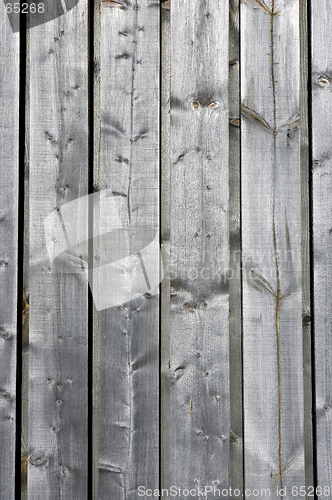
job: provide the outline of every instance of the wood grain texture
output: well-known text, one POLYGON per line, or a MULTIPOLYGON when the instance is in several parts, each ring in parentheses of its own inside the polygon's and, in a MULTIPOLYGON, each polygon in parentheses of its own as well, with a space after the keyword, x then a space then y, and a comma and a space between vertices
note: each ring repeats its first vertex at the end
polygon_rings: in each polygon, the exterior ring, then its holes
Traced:
MULTIPOLYGON (((111 189, 125 231, 148 227, 160 234, 165 276, 162 285, 131 301, 102 311, 93 310, 93 499, 137 500, 139 486, 151 488, 189 487, 270 489, 270 499, 281 499, 280 489, 313 485, 312 375, 316 386, 317 477, 319 486, 332 488, 331 290, 331 175, 332 41, 331 28, 332 8, 327 0, 230 0, 173 1, 121 0, 82 0, 64 16, 27 31, 27 138, 24 235, 22 455, 22 500, 88 500, 88 288, 85 273, 63 274, 48 262, 43 220, 55 209, 89 193, 88 79, 93 70, 94 155, 93 180, 95 192, 111 189), (312 178, 315 335, 315 374, 312 370, 311 341, 309 159, 313 164, 312 178), (307 1, 311 3, 313 157, 309 158, 307 1), (88 8, 94 9, 94 61, 88 65, 88 8), (159 429, 159 399, 161 403, 161 425, 159 429)), ((19 103, 19 33, 13 34, 3 8, 0 26, 1 94, 0 273, 0 450, 0 498, 15 499, 15 448, 19 103)), ((94 212, 94 234, 98 236, 101 225, 97 205, 94 212)), ((94 266, 99 264, 100 241, 94 241, 94 266)), ((95 291, 100 284, 94 275, 95 291)), ((132 253, 131 239, 126 250, 132 253)))
MULTIPOLYGON (((98 63, 100 69, 97 92, 98 100, 95 119, 96 141, 94 176, 95 190, 111 189, 125 231, 141 226, 148 226, 159 233, 159 102, 160 14, 159 3, 146 0, 137 0, 133 2, 102 2, 98 14, 98 63)), ((100 394, 100 405, 94 410, 96 431, 99 441, 95 448, 94 464, 99 463, 99 474, 95 481, 94 495, 96 499, 114 498, 128 500, 137 498, 138 487, 157 488, 159 482, 159 287, 134 300, 95 313, 95 369, 98 373, 94 389, 100 394)), ((95 233, 98 234, 98 218, 95 222, 95 233)), ((123 286, 119 283, 112 283, 112 287, 123 286)), ((131 242, 129 238, 128 251, 130 255, 131 242)), ((112 289, 104 292, 112 295, 112 289)))
MULTIPOLYGON (((84 274, 63 274, 49 264, 44 231, 44 220, 52 211, 88 193, 88 112, 87 1, 81 0, 78 5, 64 16, 33 29, 29 32, 28 75, 30 81, 29 114, 30 214, 30 271, 29 426, 28 499, 71 500, 83 500, 87 498, 87 338, 88 333, 87 316, 87 282, 84 274)), ((84 221, 76 220, 79 227, 84 221)))
POLYGON ((212 0, 194 2, 173 0, 171 5, 171 189, 170 224, 171 259, 169 272, 171 281, 170 338, 170 355, 169 367, 170 393, 169 424, 170 430, 170 460, 168 476, 162 487, 167 488, 174 485, 184 488, 208 486, 220 488, 228 487, 229 445, 229 377, 228 373, 229 321, 229 298, 228 275, 229 257, 228 158, 229 150, 228 51, 229 3, 212 0))
POLYGON ((302 320, 301 179, 299 118, 300 77, 299 2, 278 0, 265 1, 243 1, 241 11, 241 67, 242 119, 242 237, 244 270, 243 291, 245 456, 245 488, 269 488, 273 499, 279 498, 276 488, 305 485, 303 433, 303 369, 302 320))
POLYGON ((332 184, 331 138, 332 74, 331 56, 332 44, 331 24, 332 14, 332 5, 327 0, 317 3, 311 0, 312 64, 312 162, 313 231, 314 283, 314 310, 315 356, 316 419, 317 478, 318 485, 323 487, 327 486, 332 488, 332 418, 331 414, 332 396, 331 386, 332 372, 332 346, 331 337, 332 315, 331 292, 332 277, 331 254, 331 226, 332 204, 331 192, 332 184))
POLYGON ((3 6, 0 11, 0 90, 0 144, 1 164, 0 203, 0 351, 0 450, 1 454, 0 471, 1 497, 11 500, 15 498, 15 454, 16 432, 16 378, 17 300, 18 230, 18 176, 19 114, 19 35, 13 34, 3 6))
POLYGON ((242 361, 242 277, 241 268, 242 264, 241 255, 241 184, 240 177, 241 173, 240 120, 240 0, 231 0, 230 7, 229 54, 229 111, 230 115, 229 136, 229 181, 230 197, 229 201, 230 239, 230 278, 229 283, 230 320, 229 329, 230 381, 230 463, 229 468, 230 486, 243 492, 243 389, 242 376, 243 372, 242 361))
MULTIPOLYGON (((92 411, 92 496, 93 500, 98 500, 99 490, 99 457, 100 435, 100 425, 97 424, 100 420, 101 399, 100 386, 100 373, 101 345, 100 341, 101 329, 99 323, 99 315, 96 315, 94 309, 89 313, 92 314, 93 345, 92 374, 92 402, 93 406, 92 411)), ((93 88, 89 90, 93 93, 93 130, 89 130, 92 135, 93 145, 93 168, 96 169, 100 163, 101 118, 100 109, 101 102, 100 95, 101 88, 100 81, 100 58, 101 14, 101 4, 98 0, 93 2, 93 18, 94 26, 93 41, 94 45, 93 50, 93 55, 94 59, 92 69, 90 66, 90 71, 93 70, 93 88)), ((92 219, 92 232, 94 222, 92 219)))
POLYGON ((25 70, 26 73, 25 78, 26 82, 25 89, 25 150, 24 161, 25 165, 24 180, 24 212, 23 263, 23 305, 22 332, 23 336, 22 343, 22 383, 21 392, 22 396, 21 423, 21 500, 27 500, 27 481, 28 459, 29 448, 28 441, 28 434, 29 430, 28 426, 29 406, 29 402, 28 398, 29 392, 29 316, 30 312, 29 303, 29 294, 30 256, 29 247, 30 243, 29 232, 29 219, 30 215, 29 206, 29 149, 28 145, 30 117, 30 88, 28 75, 30 74, 28 57, 26 57, 30 50, 30 43, 29 30, 26 30, 25 35, 26 39, 25 70))

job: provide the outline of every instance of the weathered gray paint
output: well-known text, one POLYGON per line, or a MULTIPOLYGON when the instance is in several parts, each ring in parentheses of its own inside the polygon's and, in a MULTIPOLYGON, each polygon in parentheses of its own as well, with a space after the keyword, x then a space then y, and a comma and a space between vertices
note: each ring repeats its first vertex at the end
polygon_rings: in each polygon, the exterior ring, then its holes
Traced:
MULTIPOLYGON (((119 213, 125 229, 140 226, 151 226, 158 231, 159 223, 159 40, 160 20, 159 3, 146 0, 138 0, 134 2, 102 2, 98 14, 97 33, 100 74, 96 82, 98 101, 95 119, 96 135, 96 159, 94 171, 94 185, 96 190, 112 189, 115 199, 126 208, 119 213)), ((155 289, 142 297, 117 307, 110 308, 95 314, 95 369, 98 373, 94 390, 100 394, 100 402, 94 413, 99 442, 96 446, 94 459, 95 469, 99 453, 99 475, 94 492, 95 499, 111 498, 128 500, 137 498, 137 490, 140 485, 157 489, 159 481, 159 290, 155 289)), ((98 233, 98 219, 94 227, 98 233)))
POLYGON ((230 197, 229 201, 230 223, 230 234, 229 238, 230 250, 230 270, 232 277, 229 281, 230 322, 229 326, 230 380, 230 447, 229 468, 230 486, 243 492, 243 428, 242 363, 242 289, 241 260, 241 206, 240 195, 241 191, 240 176, 240 158, 241 154, 240 147, 240 36, 239 15, 240 4, 239 0, 230 0, 229 60, 229 180, 230 197))
POLYGON ((1 91, 0 110, 0 148, 1 162, 0 175, 1 179, 0 186, 0 437, 1 449, 0 474, 1 496, 7 500, 15 499, 15 454, 16 432, 16 347, 17 303, 18 211, 18 155, 19 133, 19 36, 13 34, 4 9, 0 10, 0 87, 1 91))
MULTIPOLYGON (((100 373, 101 347, 100 340, 101 330, 99 324, 99 315, 95 314, 94 305, 93 310, 89 313, 92 314, 93 332, 92 387, 93 391, 92 432, 92 496, 93 500, 98 500, 99 488, 99 456, 100 426, 99 424, 101 404, 100 381, 100 373)), ((94 32, 93 36, 94 42, 93 52, 94 56, 93 69, 94 73, 93 86, 90 90, 93 94, 93 110, 89 110, 93 113, 93 118, 94 130, 90 132, 90 136, 93 142, 93 170, 96 170, 100 162, 100 144, 101 134, 100 119, 101 115, 100 102, 100 42, 101 29, 100 27, 101 3, 94 1, 93 6, 94 32)), ((94 175, 93 172, 89 175, 94 175)), ((92 226, 94 221, 92 219, 92 226)))
MULTIPOLYGON (((94 110, 94 189, 112 188, 121 199, 129 198, 127 223, 160 226, 166 276, 161 288, 161 305, 158 293, 94 315, 93 470, 94 499, 137 498, 137 486, 158 487, 160 465, 161 485, 243 487, 243 450, 246 488, 271 488, 271 498, 276 498, 276 486, 311 485, 313 481, 310 297, 308 111, 307 9, 306 0, 243 0, 241 22, 242 105, 242 134, 239 125, 239 0, 227 2, 162 2, 162 93, 159 99, 159 2, 94 1, 95 19, 94 110), (244 328, 244 408, 242 400, 240 209, 242 213, 244 328), (161 394, 158 386, 159 312, 161 306, 161 394), (229 263, 231 273, 229 292, 223 278, 229 263), (280 335, 280 385, 276 336, 280 335), (159 145, 159 107, 162 113, 162 141, 159 145), (242 207, 240 196, 240 151, 242 164, 242 207), (162 200, 162 220, 158 214, 159 195, 162 200), (161 430, 157 427, 161 397, 161 430), (158 166, 161 153, 161 194, 158 166), (160 432, 162 462, 158 460, 160 432), (244 409, 245 443, 242 439, 244 409), (281 254, 276 264, 275 248, 281 254), (278 426, 281 434, 278 453, 278 426)), ((68 15, 28 31, 26 192, 25 197, 25 259, 30 259, 30 270, 25 260, 24 289, 31 306, 24 302, 23 339, 22 471, 29 457, 28 499, 87 499, 87 283, 82 275, 62 275, 49 267, 45 244, 43 220, 55 207, 88 193, 87 1, 82 0, 68 15), (27 395, 30 377, 29 440, 27 434, 27 395), (29 314, 31 318, 30 352, 28 348, 29 314)), ((331 5, 326 1, 312 3, 313 188, 314 281, 318 484, 332 487, 331 434, 330 259, 330 177, 331 40, 330 29, 331 5)), ((17 254, 18 124, 19 33, 13 34, 3 8, 0 32, 2 114, 1 150, 0 265, 0 442, 2 458, 0 468, 1 498, 14 499, 17 254)))
MULTIPOLYGON (((24 160, 25 164, 24 181, 24 244, 23 267, 23 307, 22 330, 23 337, 22 342, 22 385, 21 389, 22 393, 21 426, 21 500, 27 500, 27 479, 28 457, 28 423, 29 405, 28 401, 29 387, 29 285, 29 272, 30 268, 29 241, 29 163, 29 144, 30 114, 30 86, 28 76, 30 72, 29 67, 29 61, 25 54, 26 71, 25 100, 25 132, 26 136, 25 141, 25 151, 24 160)), ((26 33, 26 52, 29 53, 30 49, 30 43, 29 30, 26 33)))
POLYGON ((229 14, 228 3, 211 0, 196 2, 173 0, 171 4, 171 134, 170 225, 171 261, 170 354, 169 367, 170 389, 169 423, 170 431, 170 462, 168 476, 162 486, 178 485, 182 488, 204 486, 228 487, 229 431, 229 378, 228 374, 229 318, 229 300, 227 271, 229 266, 228 221, 228 170, 229 138, 228 107, 228 38, 229 14))
POLYGON ((303 416, 302 291, 300 137, 299 99, 300 91, 299 10, 299 1, 272 0, 268 2, 245 0, 241 8, 241 55, 242 129, 242 238, 244 271, 243 282, 244 380, 245 460, 245 488, 271 488, 271 498, 279 498, 276 487, 286 486, 289 490, 295 485, 305 485, 303 433, 304 420, 303 416))
POLYGON ((332 165, 331 158, 331 141, 332 71, 331 62, 332 40, 331 28, 332 6, 329 1, 318 2, 311 1, 312 23, 312 119, 313 158, 312 172, 314 268, 314 321, 315 343, 316 430, 317 448, 317 477, 319 486, 332 488, 332 419, 331 415, 332 395, 331 387, 332 365, 332 342, 331 337, 332 315, 331 290, 332 278, 331 253, 331 215, 332 211, 331 182, 332 165))
POLYGON ((30 42, 28 55, 30 87, 29 143, 30 191, 30 269, 29 428, 28 500, 55 500, 59 499, 82 500, 87 498, 87 284, 84 274, 62 274, 50 266, 46 247, 44 231, 44 220, 52 211, 68 202, 87 194, 88 190, 88 112, 87 1, 81 0, 78 6, 62 17, 32 29, 29 34, 30 42))
MULTIPOLYGON (((161 34, 162 38, 161 57, 161 135, 162 139, 161 147, 161 244, 162 256, 165 270, 169 269, 170 261, 170 202, 171 156, 170 158, 171 146, 170 100, 171 80, 171 50, 170 7, 169 2, 164 2, 162 6, 161 19, 161 34)), ((166 271, 161 287, 161 335, 160 339, 161 345, 161 426, 160 430, 161 436, 161 457, 160 461, 161 485, 169 484, 169 476, 172 457, 171 453, 170 438, 171 422, 169 418, 170 400, 170 389, 172 380, 170 364, 170 303, 171 299, 170 290, 170 274, 166 271)))

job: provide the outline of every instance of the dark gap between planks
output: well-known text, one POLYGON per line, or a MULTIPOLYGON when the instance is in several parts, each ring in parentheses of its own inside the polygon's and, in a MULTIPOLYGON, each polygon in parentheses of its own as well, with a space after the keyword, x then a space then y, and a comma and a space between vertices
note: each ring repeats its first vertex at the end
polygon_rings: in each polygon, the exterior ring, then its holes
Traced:
MULTIPOLYGON (((94 307, 91 289, 93 276, 93 238, 91 237, 93 233, 93 203, 91 203, 89 197, 88 212, 88 281, 89 282, 88 289, 88 460, 87 495, 88 500, 92 500, 93 496, 93 395, 93 307, 94 307)), ((95 69, 94 60, 94 2, 88 2, 88 59, 88 123, 89 150, 88 165, 88 194, 94 193, 94 73, 95 69)))
POLYGON ((17 287, 17 355, 16 398, 16 453, 15 476, 15 500, 21 500, 21 449, 22 427, 22 367, 23 327, 23 292, 24 270, 24 205, 25 155, 25 142, 26 136, 25 132, 26 120, 26 68, 27 46, 26 42, 27 30, 27 24, 26 15, 21 13, 20 16, 20 45, 19 106, 19 169, 18 202, 18 264, 17 287))
POLYGON ((310 242, 310 294, 311 316, 311 355, 312 377, 312 417, 313 439, 313 450, 314 476, 315 500, 317 499, 316 489, 318 485, 317 466, 317 439, 316 416, 316 400, 315 371, 315 324, 314 320, 315 316, 314 299, 314 252, 313 229, 313 184, 312 173, 313 149, 312 124, 312 85, 311 81, 312 77, 312 21, 311 0, 307 0, 307 36, 308 58, 308 79, 307 83, 308 95, 308 122, 309 174, 309 220, 310 242))

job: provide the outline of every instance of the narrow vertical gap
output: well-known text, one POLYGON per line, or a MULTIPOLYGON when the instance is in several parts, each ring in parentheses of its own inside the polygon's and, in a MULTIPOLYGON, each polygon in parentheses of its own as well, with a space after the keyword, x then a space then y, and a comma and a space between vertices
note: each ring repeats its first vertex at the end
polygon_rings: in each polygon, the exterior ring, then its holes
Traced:
POLYGON ((24 255, 24 200, 25 196, 24 192, 25 170, 25 127, 26 87, 26 57, 27 53, 26 44, 26 15, 21 13, 20 16, 20 65, 19 86, 19 168, 18 189, 19 193, 18 198, 18 265, 17 288, 17 363, 16 386, 16 445, 15 500, 21 499, 21 448, 22 426, 22 371, 23 323, 22 319, 23 301, 24 255))
POLYGON ((312 361, 313 357, 312 340, 312 323, 311 318, 312 304, 312 295, 311 291, 312 285, 311 272, 312 258, 311 254, 310 201, 310 171, 311 157, 309 136, 310 130, 309 104, 310 92, 310 79, 308 31, 309 27, 308 10, 308 0, 301 0, 300 5, 300 113, 301 118, 300 137, 301 181, 302 247, 301 255, 302 259, 302 274, 303 334, 303 386, 304 408, 304 447, 305 469, 305 482, 307 488, 314 485, 314 446, 312 414, 313 392, 313 378, 312 361))
POLYGON ((310 245, 310 291, 311 313, 311 350, 312 372, 312 415, 313 437, 314 486, 315 490, 315 499, 317 499, 316 490, 318 485, 317 468, 317 451, 316 406, 315 355, 315 329, 314 284, 314 251, 313 228, 313 190, 312 167, 313 152, 312 151, 312 87, 311 83, 312 75, 312 19, 311 0, 308 0, 307 7, 307 20, 308 42, 308 80, 307 84, 308 100, 308 135, 309 143, 308 147, 309 151, 309 219, 310 245))
POLYGON ((165 273, 160 289, 160 348, 159 352, 160 358, 160 439, 160 489, 170 487, 170 414, 170 325, 170 277, 168 271, 170 256, 170 198, 171 194, 170 185, 170 85, 170 67, 171 35, 170 30, 171 6, 169 1, 164 0, 161 2, 160 21, 160 121, 160 236, 161 249, 165 273))
POLYGON ((242 461, 243 493, 243 497, 245 500, 245 418, 244 395, 244 340, 243 317, 243 248, 242 241, 243 243, 242 234, 243 223, 242 212, 242 119, 241 114, 242 90, 241 53, 241 1, 239 7, 239 112, 239 121, 240 125, 239 146, 240 150, 239 161, 239 182, 240 186, 239 191, 240 238, 240 281, 241 303, 241 352, 242 368, 241 372, 242 390, 242 442, 243 444, 242 461))
MULTIPOLYGON (((93 496, 93 483, 94 479, 93 456, 93 319, 93 299, 91 289, 92 285, 93 265, 93 203, 89 197, 88 210, 88 279, 89 283, 88 290, 88 475, 87 480, 88 496, 88 500, 92 500, 93 496)), ((89 1, 88 4, 88 125, 89 147, 88 184, 88 193, 92 195, 94 188, 94 98, 94 1, 89 1)))
MULTIPOLYGON (((162 228, 161 224, 162 210, 162 161, 161 156, 162 134, 162 72, 163 68, 162 63, 163 58, 162 41, 162 2, 160 2, 159 15, 159 52, 160 56, 159 63, 159 248, 162 249, 162 228)), ((162 344, 162 316, 161 312, 162 290, 162 286, 160 283, 159 288, 159 351, 158 349, 159 357, 159 413, 159 482, 158 486, 160 492, 162 488, 162 396, 161 398, 162 390, 162 344)))

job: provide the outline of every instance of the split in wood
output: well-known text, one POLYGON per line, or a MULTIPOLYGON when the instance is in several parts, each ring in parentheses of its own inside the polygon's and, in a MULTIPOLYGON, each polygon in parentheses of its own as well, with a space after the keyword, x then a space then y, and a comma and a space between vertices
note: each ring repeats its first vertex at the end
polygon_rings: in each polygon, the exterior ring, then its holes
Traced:
POLYGON ((124 0, 101 0, 102 3, 110 7, 125 9, 127 8, 127 2, 124 0))
MULTIPOLYGON (((276 135, 283 130, 295 129, 300 126, 300 116, 298 113, 288 120, 284 125, 279 128, 273 129, 269 124, 259 113, 251 109, 243 103, 241 106, 241 115, 249 121, 257 125, 271 133, 276 135)), ((233 125, 236 125, 233 120, 229 122, 233 125)))

